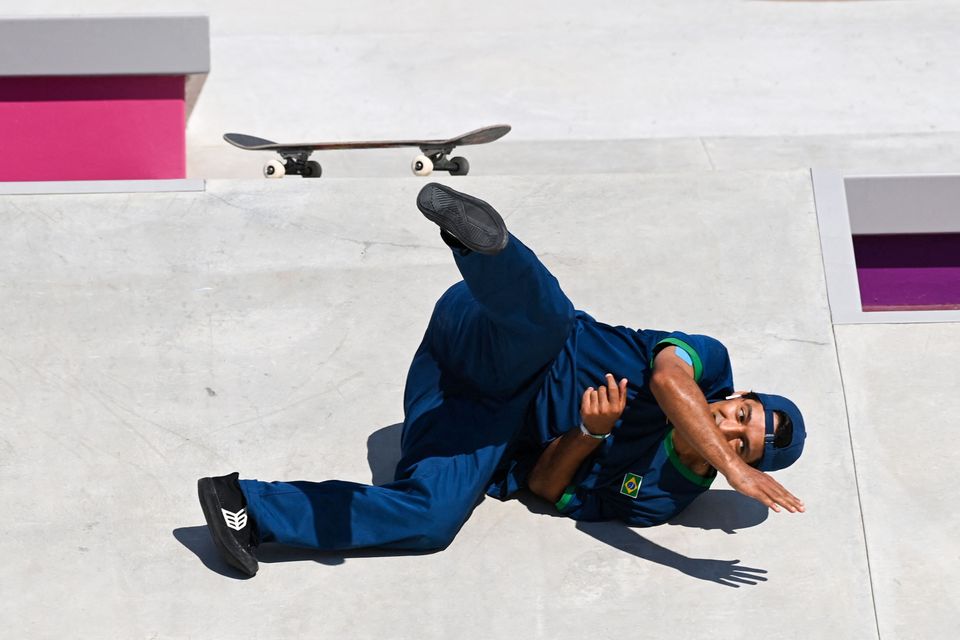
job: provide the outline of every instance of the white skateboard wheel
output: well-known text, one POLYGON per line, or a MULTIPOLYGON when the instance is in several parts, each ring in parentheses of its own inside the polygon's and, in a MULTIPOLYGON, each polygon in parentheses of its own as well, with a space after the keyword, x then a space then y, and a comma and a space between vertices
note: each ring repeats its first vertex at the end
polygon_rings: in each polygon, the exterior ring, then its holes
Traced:
POLYGON ((429 176, 433 169, 433 162, 426 156, 421 154, 414 158, 411 164, 411 168, 414 174, 420 176, 429 176))
POLYGON ((268 178, 282 178, 285 174, 285 168, 283 163, 276 159, 272 159, 265 164, 263 170, 264 176, 268 178))

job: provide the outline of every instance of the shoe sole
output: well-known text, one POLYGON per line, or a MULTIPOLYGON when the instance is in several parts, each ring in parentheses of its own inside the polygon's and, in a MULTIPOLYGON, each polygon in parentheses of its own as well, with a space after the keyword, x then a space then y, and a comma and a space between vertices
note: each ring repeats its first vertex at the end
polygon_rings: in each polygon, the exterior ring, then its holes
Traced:
POLYGON ((221 505, 216 493, 212 478, 203 478, 198 481, 198 495, 203 514, 215 545, 227 563, 251 577, 256 575, 258 568, 258 560, 240 545, 229 531, 222 519, 221 505))
POLYGON ((419 193, 417 199, 418 208, 424 216, 452 235, 470 250, 487 255, 495 255, 506 247, 509 237, 504 221, 498 212, 486 202, 437 183, 428 183, 419 193), (447 197, 438 211, 424 205, 425 195, 430 194, 430 205, 433 205, 432 191, 439 191, 447 197))

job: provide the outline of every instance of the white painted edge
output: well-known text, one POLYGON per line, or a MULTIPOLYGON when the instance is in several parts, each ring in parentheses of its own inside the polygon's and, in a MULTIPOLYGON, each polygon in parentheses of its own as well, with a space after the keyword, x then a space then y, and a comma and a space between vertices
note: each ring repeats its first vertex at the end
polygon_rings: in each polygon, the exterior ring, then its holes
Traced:
POLYGON ((898 311, 864 312, 862 308, 853 247, 851 227, 847 208, 843 174, 837 170, 812 168, 811 175, 827 289, 828 299, 833 324, 879 324, 947 322, 960 323, 960 311, 951 310, 935 311, 898 311))
POLYGON ((178 192, 206 191, 205 179, 173 179, 171 180, 125 180, 103 181, 42 181, 20 182, 0 182, 0 195, 25 195, 70 194, 125 193, 178 192))
POLYGON ((843 176, 840 171, 812 168, 811 174, 826 282, 828 300, 834 325, 857 321, 857 316, 862 314, 850 225, 848 216, 843 176))

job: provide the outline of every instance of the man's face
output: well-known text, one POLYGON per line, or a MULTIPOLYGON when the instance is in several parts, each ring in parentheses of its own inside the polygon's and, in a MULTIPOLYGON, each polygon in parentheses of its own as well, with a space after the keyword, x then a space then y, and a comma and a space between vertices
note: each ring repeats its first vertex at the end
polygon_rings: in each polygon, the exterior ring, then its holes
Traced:
POLYGON ((736 454, 749 464, 758 462, 763 454, 765 431, 765 419, 763 407, 759 401, 743 397, 747 392, 738 392, 729 399, 709 404, 709 408, 721 433, 736 454))

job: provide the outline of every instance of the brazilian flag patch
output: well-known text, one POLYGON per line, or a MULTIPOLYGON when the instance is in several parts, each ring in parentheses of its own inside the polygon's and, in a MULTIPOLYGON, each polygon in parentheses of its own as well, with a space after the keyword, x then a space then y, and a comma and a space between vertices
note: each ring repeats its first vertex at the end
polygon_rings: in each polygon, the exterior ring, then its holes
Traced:
POLYGON ((620 492, 621 493, 635 499, 637 498, 642 481, 642 477, 632 473, 627 473, 624 477, 620 492))

